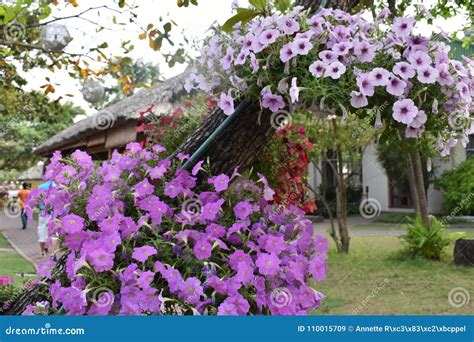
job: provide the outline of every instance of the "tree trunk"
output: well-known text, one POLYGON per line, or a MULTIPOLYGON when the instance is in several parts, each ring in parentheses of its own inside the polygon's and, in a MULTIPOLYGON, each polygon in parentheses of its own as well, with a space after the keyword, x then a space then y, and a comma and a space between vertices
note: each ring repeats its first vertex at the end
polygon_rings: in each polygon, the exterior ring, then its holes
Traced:
POLYGON ((419 208, 421 217, 426 229, 429 230, 430 228, 430 222, 428 204, 425 186, 424 181, 424 177, 420 154, 419 152, 416 152, 411 155, 411 160, 414 166, 414 171, 415 175, 414 179, 417 191, 417 195, 419 203, 419 208))
POLYGON ((414 208, 416 214, 420 214, 419 200, 418 198, 416 185, 415 180, 415 174, 414 165, 410 157, 407 160, 407 180, 409 187, 411 197, 414 208))
MULTIPOLYGON (((329 229, 329 233, 335 244, 337 252, 342 252, 342 246, 341 242, 338 238, 335 228, 334 223, 334 216, 325 196, 326 196, 325 190, 323 190, 322 194, 319 196, 327 212, 329 217, 330 228, 329 229)), ((323 174, 321 168, 313 161, 311 161, 322 177, 323 177, 323 174)), ((319 195, 316 192, 308 182, 306 184, 308 188, 312 191, 315 196, 319 195)), ((325 187, 322 188, 325 189, 325 187)))
POLYGON ((342 153, 338 152, 338 181, 336 193, 337 217, 342 248, 341 249, 342 252, 347 253, 349 252, 349 246, 350 240, 347 222, 347 187, 346 180, 343 174, 342 153))

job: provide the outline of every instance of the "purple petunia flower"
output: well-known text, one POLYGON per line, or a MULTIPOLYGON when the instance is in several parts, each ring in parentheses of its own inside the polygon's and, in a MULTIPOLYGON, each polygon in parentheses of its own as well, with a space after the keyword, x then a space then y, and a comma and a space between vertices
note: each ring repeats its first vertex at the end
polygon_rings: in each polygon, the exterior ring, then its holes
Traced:
POLYGON ((419 110, 417 114, 412 121, 409 126, 415 128, 420 128, 425 124, 427 120, 427 116, 423 110, 419 110))
POLYGON ((329 50, 326 50, 319 52, 318 56, 322 59, 321 60, 327 64, 329 64, 338 60, 338 58, 336 54, 333 51, 329 50))
POLYGON ((201 167, 204 162, 205 161, 200 161, 193 166, 191 174, 194 176, 198 174, 198 173, 201 169, 201 167))
POLYGON ((264 48, 273 43, 277 40, 279 36, 279 32, 277 30, 273 29, 269 29, 264 31, 258 36, 258 41, 263 47, 264 48))
POLYGON ((262 102, 262 106, 269 109, 273 112, 277 112, 279 110, 284 108, 285 106, 282 96, 278 95, 275 95, 270 92, 266 92, 263 96, 262 102))
POLYGON ((397 62, 393 68, 393 73, 401 77, 401 78, 406 80, 415 76, 415 69, 409 63, 405 62, 397 62))
POLYGON ((257 258, 256 263, 260 273, 264 275, 272 276, 277 274, 279 270, 280 266, 280 259, 274 254, 260 253, 257 258))
POLYGON ((216 192, 220 192, 225 190, 228 188, 228 184, 230 180, 228 176, 224 174, 223 174, 209 178, 208 183, 208 184, 213 184, 216 192))
POLYGON ((233 211, 234 211, 235 216, 241 220, 244 220, 248 218, 253 212, 253 206, 247 201, 244 201, 240 202, 235 206, 233 211))
POLYGON ((364 40, 363 42, 358 41, 354 42, 354 55, 357 56, 358 60, 362 62, 370 62, 374 59, 375 55, 375 52, 376 48, 368 42, 364 40))
POLYGON ((299 23, 294 19, 289 17, 290 16, 283 16, 279 19, 278 24, 279 28, 287 35, 291 35, 298 31, 299 31, 300 27, 299 23))
POLYGON ((364 107, 368 105, 368 101, 366 97, 361 92, 353 91, 352 91, 350 95, 351 95, 351 99, 350 102, 353 108, 360 108, 364 107))
POLYGON ((140 182, 135 185, 135 192, 141 197, 145 197, 148 195, 152 194, 154 190, 154 186, 150 184, 147 178, 144 179, 144 180, 140 182))
POLYGON ((229 115, 233 114, 235 110, 234 107, 234 102, 233 98, 229 95, 224 93, 221 93, 220 98, 218 104, 219 108, 221 108, 223 110, 224 114, 229 115))
POLYGON ((254 53, 251 53, 250 56, 250 60, 253 73, 256 73, 259 69, 259 63, 254 53))
POLYGON ((438 65, 437 64, 436 68, 438 71, 438 78, 437 80, 441 85, 450 86, 454 83, 454 79, 451 75, 449 71, 449 65, 444 63, 442 63, 438 65))
POLYGON ((416 51, 408 56, 408 60, 413 67, 413 68, 418 69, 428 66, 432 63, 431 59, 427 53, 423 51, 416 51))
POLYGON ((404 37, 408 36, 411 32, 414 26, 415 20, 414 18, 410 17, 399 17, 395 18, 392 26, 392 30, 397 36, 404 37))
POLYGON ((307 55, 309 51, 313 48, 313 44, 309 41, 309 39, 302 38, 298 38, 293 41, 293 47, 295 50, 296 54, 301 55, 307 55))
POLYGON ((369 74, 365 73, 361 74, 359 74, 356 79, 356 82, 359 87, 360 92, 365 96, 373 96, 374 94, 374 86, 369 76, 369 74))
POLYGON ((236 250, 236 251, 232 253, 229 257, 229 264, 232 269, 236 271, 238 271, 238 267, 239 263, 244 262, 250 264, 252 264, 252 259, 250 255, 241 250, 236 250))
POLYGON ((234 65, 241 65, 245 64, 246 60, 250 53, 249 51, 241 51, 238 55, 234 63, 236 64, 234 65))
POLYGON ((390 78, 386 87, 387 92, 393 95, 397 96, 401 96, 404 92, 407 85, 406 82, 393 75, 390 78))
POLYGON ((200 301, 200 297, 204 294, 203 288, 200 281, 195 277, 191 277, 186 279, 183 283, 179 285, 179 295, 182 300, 188 303, 195 305, 200 301))
POLYGON ((418 110, 414 103, 411 99, 404 99, 395 102, 393 106, 393 112, 392 117, 397 121, 409 125, 417 114, 418 110))
POLYGON ((388 84, 390 74, 386 69, 382 68, 374 68, 369 74, 369 78, 371 82, 374 86, 384 86, 388 84))
POLYGON ((114 263, 114 254, 101 249, 95 249, 87 254, 87 258, 88 260, 92 265, 94 269, 98 272, 102 272, 110 270, 113 267, 114 263))
POLYGON ((314 61, 309 67, 309 71, 316 77, 322 77, 324 74, 326 70, 327 65, 321 61, 314 61))
POLYGON ((327 264, 325 259, 319 255, 315 255, 311 260, 309 264, 309 270, 315 281, 321 281, 326 279, 327 264))
POLYGON ((291 86, 289 90, 290 97, 291 101, 293 104, 299 101, 299 92, 300 90, 297 85, 297 78, 295 77, 293 77, 291 82, 291 86))
POLYGON ((316 33, 317 34, 321 34, 324 30, 323 25, 325 22, 324 18, 323 18, 320 16, 315 15, 313 16, 307 20, 307 23, 311 31, 316 33))
POLYGON ((141 261, 143 264, 150 256, 158 254, 157 253, 157 251, 154 247, 146 245, 147 246, 133 248, 135 249, 134 250, 132 254, 132 258, 136 260, 141 261))
POLYGON ((265 242, 265 250, 270 253, 276 255, 278 255, 287 248, 286 243, 283 237, 284 236, 268 236, 268 237, 265 242))
POLYGON ((435 83, 438 78, 439 74, 438 70, 434 68, 429 65, 426 65, 418 69, 418 74, 417 78, 420 83, 430 84, 435 83))
POLYGON ((333 79, 338 79, 342 76, 341 75, 345 73, 346 69, 346 67, 341 63, 337 61, 336 62, 332 62, 329 66, 327 66, 324 77, 330 77, 333 79))
POLYGON ((221 66, 223 70, 229 70, 231 67, 234 57, 233 58, 234 51, 232 47, 228 46, 227 49, 226 54, 221 60, 221 66))
POLYGON ((332 50, 336 55, 341 56, 348 54, 349 50, 353 47, 352 43, 346 42, 340 42, 338 43, 337 43, 332 46, 332 50))
POLYGON ((244 38, 242 44, 242 49, 241 51, 249 52, 252 50, 252 46, 255 39, 256 39, 254 35, 252 34, 247 34, 244 38))
POLYGON ((297 56, 296 49, 293 43, 288 43, 282 47, 280 51, 280 60, 284 63, 285 63, 296 56, 297 56))
POLYGON ((211 256, 212 248, 211 244, 204 238, 200 238, 196 243, 193 248, 193 251, 195 255, 198 260, 203 260, 207 259, 211 256))
POLYGON ((424 128, 416 128, 408 125, 405 131, 405 137, 408 138, 420 138, 423 132, 424 132, 424 128))
POLYGON ((61 224, 64 231, 69 234, 72 234, 80 232, 84 227, 84 219, 81 217, 77 215, 73 214, 71 214, 64 216, 61 220, 61 224))

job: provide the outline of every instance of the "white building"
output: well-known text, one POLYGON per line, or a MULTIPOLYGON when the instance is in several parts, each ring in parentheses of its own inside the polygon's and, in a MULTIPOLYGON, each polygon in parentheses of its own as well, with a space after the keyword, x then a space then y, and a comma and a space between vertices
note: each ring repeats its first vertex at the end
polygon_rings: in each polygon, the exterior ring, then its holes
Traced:
MULTIPOLYGON (((381 211, 386 212, 414 212, 410 196, 408 191, 403 192, 392 185, 383 167, 377 159, 376 145, 371 145, 363 152, 362 165, 359 177, 363 192, 363 196, 375 199, 379 202, 381 211)), ((435 179, 443 174, 446 170, 452 169, 464 161, 469 157, 474 157, 474 135, 472 135, 469 143, 465 148, 459 143, 452 152, 449 160, 434 159, 432 161, 435 179)), ((440 213, 443 196, 441 192, 434 189, 431 183, 428 189, 428 202, 430 212, 434 214, 440 213)), ((318 189, 322 181, 320 173, 316 171, 314 167, 310 166, 311 183, 314 189, 318 189)))

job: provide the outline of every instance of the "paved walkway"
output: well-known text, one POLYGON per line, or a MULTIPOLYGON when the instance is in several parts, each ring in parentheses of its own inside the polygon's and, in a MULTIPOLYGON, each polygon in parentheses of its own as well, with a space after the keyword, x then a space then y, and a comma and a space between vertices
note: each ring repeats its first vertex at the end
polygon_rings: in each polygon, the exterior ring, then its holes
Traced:
MULTIPOLYGON (((390 224, 378 223, 373 225, 384 227, 383 229, 367 229, 355 227, 353 226, 366 225, 371 225, 375 219, 367 219, 360 216, 352 216, 348 218, 349 232, 350 236, 365 235, 373 235, 396 236, 400 236, 406 234, 406 230, 401 229, 401 225, 397 224, 390 224)), ((320 234, 327 234, 329 227, 329 220, 325 219, 323 222, 319 222, 313 223, 316 232, 320 234)), ((449 232, 474 232, 474 228, 459 226, 461 227, 451 227, 446 230, 449 232)), ((336 230, 338 229, 337 224, 337 220, 334 220, 334 223, 336 230)))
POLYGON ((23 230, 21 228, 21 221, 20 217, 14 218, 7 217, 2 211, 0 214, 0 231, 20 255, 35 265, 44 260, 41 254, 37 240, 37 222, 30 220, 28 222, 27 229, 23 230))

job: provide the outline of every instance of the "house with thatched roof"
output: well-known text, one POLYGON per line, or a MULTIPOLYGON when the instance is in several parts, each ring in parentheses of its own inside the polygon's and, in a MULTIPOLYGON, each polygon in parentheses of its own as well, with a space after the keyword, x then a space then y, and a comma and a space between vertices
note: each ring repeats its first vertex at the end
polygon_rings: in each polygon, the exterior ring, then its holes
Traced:
POLYGON ((120 149, 130 142, 144 139, 136 131, 139 114, 145 111, 152 105, 154 113, 169 113, 176 105, 178 100, 186 94, 184 83, 188 74, 184 73, 158 84, 152 88, 139 91, 135 94, 109 106, 91 116, 81 120, 50 138, 35 149, 33 153, 48 158, 54 151, 59 150, 65 154, 69 154, 76 149, 81 149, 92 155, 94 159, 105 160, 109 158, 113 150, 120 149))

